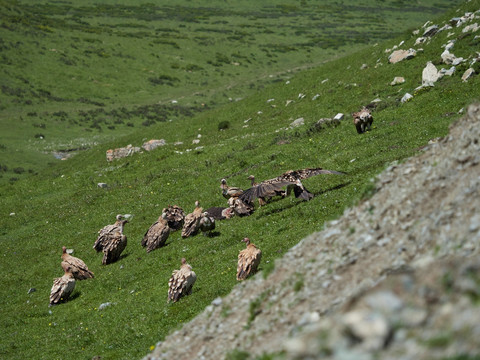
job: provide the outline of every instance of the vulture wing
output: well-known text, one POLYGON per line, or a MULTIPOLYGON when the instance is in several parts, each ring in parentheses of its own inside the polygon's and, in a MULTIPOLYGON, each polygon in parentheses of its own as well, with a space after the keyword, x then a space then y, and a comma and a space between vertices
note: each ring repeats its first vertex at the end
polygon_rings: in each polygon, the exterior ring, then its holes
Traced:
POLYGON ((182 228, 184 224, 185 214, 182 208, 176 205, 173 206, 169 205, 168 207, 163 210, 162 216, 168 223, 169 228, 173 231, 174 231, 178 230, 182 228))
POLYGON ((191 294, 193 286, 196 280, 196 274, 192 270, 190 265, 186 264, 181 266, 181 270, 174 270, 171 277, 169 281, 168 300, 174 302, 178 301, 182 297, 191 294))
POLYGON ((112 224, 106 226, 100 230, 98 231, 99 235, 96 241, 93 246, 94 249, 98 252, 102 251, 104 246, 108 242, 109 238, 115 234, 115 232, 119 230, 119 228, 116 224, 112 224))
POLYGON ((190 213, 185 217, 185 221, 182 230, 181 237, 184 238, 195 235, 198 231, 199 229, 199 225, 201 217, 200 218, 199 214, 194 213, 190 213))
POLYGON ((255 273, 261 260, 261 254, 262 256, 261 250, 257 248, 254 244, 249 244, 246 249, 242 250, 238 255, 237 274, 237 280, 243 280, 247 278, 251 274, 255 273))
POLYGON ((50 305, 54 305, 58 304, 67 300, 73 291, 75 287, 75 280, 72 274, 66 274, 61 277, 54 279, 53 284, 50 295, 50 305))
POLYGON ((76 281, 77 280, 83 280, 95 277, 94 276, 94 273, 88 269, 87 265, 80 259, 67 254, 68 256, 63 257, 63 261, 60 263, 65 272, 67 268, 70 267, 72 273, 76 281))
POLYGON ((147 253, 152 251, 163 246, 168 238, 171 230, 168 225, 167 221, 161 218, 153 224, 145 234, 143 239, 141 245, 146 248, 147 253))
POLYGON ((104 257, 103 255, 102 263, 105 265, 115 262, 119 259, 121 254, 126 247, 127 243, 127 237, 120 233, 116 233, 115 235, 109 238, 108 242, 105 243, 103 249, 104 257))
MULTIPOLYGON (((302 180, 314 176, 322 174, 345 174, 341 172, 319 168, 312 169, 311 167, 306 169, 296 170, 290 170, 275 178, 264 181, 246 190, 241 197, 239 198, 248 203, 252 202, 255 198, 271 196, 281 189, 283 186, 297 184, 299 180, 302 180)), ((308 196, 305 193, 304 196, 308 196)))

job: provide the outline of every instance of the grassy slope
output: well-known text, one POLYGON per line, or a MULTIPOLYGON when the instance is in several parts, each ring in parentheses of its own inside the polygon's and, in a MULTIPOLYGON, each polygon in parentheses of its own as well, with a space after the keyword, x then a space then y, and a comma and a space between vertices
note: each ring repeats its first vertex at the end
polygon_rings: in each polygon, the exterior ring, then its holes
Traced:
POLYGON ((136 0, 123 1, 121 6, 112 1, 84 1, 80 3, 71 1, 52 2, 32 0, 0 0, 0 128, 0 170, 0 183, 14 181, 57 161, 51 155, 53 151, 87 148, 168 119, 181 119, 188 115, 247 95, 273 81, 282 80, 287 70, 311 67, 338 55, 347 53, 373 42, 399 34, 400 29, 411 27, 452 5, 452 1, 440 0, 428 6, 419 1, 407 4, 393 0, 381 2, 346 0, 340 5, 335 2, 291 1, 280 4, 276 1, 263 1, 254 4, 250 1, 194 1, 156 2, 156 6, 136 0), (178 105, 172 106, 172 99, 178 100, 178 105))
MULTIPOLYGON (((263 251, 262 269, 270 268, 273 261, 306 235, 321 228, 325 221, 336 217, 369 190, 370 179, 392 161, 415 154, 429 139, 446 134, 448 126, 456 117, 455 112, 479 96, 478 76, 466 83, 460 82, 461 69, 451 78, 444 78, 432 89, 418 94, 407 104, 398 104, 402 95, 420 85, 422 70, 428 60, 437 62, 447 34, 439 33, 416 59, 394 65, 388 64, 384 49, 398 43, 400 38, 291 77, 290 83, 278 83, 242 101, 209 111, 192 118, 158 124, 82 153, 68 161, 62 162, 26 180, 2 186, 0 232, 3 256, 0 268, 2 289, 1 294, 0 321, 7 334, 0 339, 1 356, 9 358, 61 358, 67 350, 70 358, 89 358, 100 354, 104 359, 141 357, 157 341, 199 312, 216 297, 227 294, 235 283, 236 255, 243 245, 238 241, 245 236, 250 236, 263 251), (302 202, 292 199, 274 202, 247 218, 235 218, 217 225, 218 236, 212 238, 196 237, 182 241, 178 233, 171 234, 166 247, 147 255, 139 244, 143 234, 167 204, 178 204, 189 212, 198 198, 205 207, 225 205, 218 188, 221 177, 228 177, 229 184, 248 187, 247 175, 253 173, 260 179, 270 178, 288 169, 319 166, 347 172, 348 176, 319 176, 305 181, 306 186, 317 195, 311 202, 302 202), (59 307, 47 308, 48 297, 53 277, 60 276, 59 258, 62 244, 74 248, 74 254, 87 262, 96 275, 95 279, 78 283, 72 301, 59 307), (129 242, 123 258, 116 264, 101 267, 101 256, 91 249, 99 228, 113 221, 116 213, 130 213, 135 216, 125 229, 129 242), (349 117, 339 127, 318 132, 306 132, 307 128, 317 120, 341 112, 348 114, 379 96, 384 102, 374 114, 374 130, 361 136, 357 135, 349 117), (186 257, 198 275, 198 282, 191 296, 174 305, 166 305, 167 280, 182 256, 186 257), (131 143, 139 146, 144 139, 164 137, 169 144, 182 139, 185 145, 167 147, 111 163, 105 162, 105 149, 131 143), (297 130, 276 131, 300 117, 305 117, 306 126, 297 130), (186 152, 200 132, 203 150, 186 152), (408 80, 401 88, 388 85, 394 76, 403 76, 408 80), (222 121, 228 121, 231 128, 220 132, 217 125, 222 121), (109 189, 97 189, 97 182, 108 182, 109 189), (97 308, 104 302, 112 302, 111 306, 102 311, 97 308), (311 101, 314 94, 320 94, 319 100, 311 101), (35 287, 37 291, 27 295, 30 287, 35 287), (306 94, 306 98, 298 99, 299 92, 306 94), (383 65, 375 68, 378 58, 383 65), (369 68, 359 70, 365 62, 369 68), (286 100, 295 101, 285 107, 286 100)), ((458 56, 469 56, 478 44, 470 35, 457 42, 454 53, 458 56)), ((464 5, 460 13, 480 8, 478 0, 464 5)), ((402 39, 411 47, 415 39, 408 32, 402 39)))

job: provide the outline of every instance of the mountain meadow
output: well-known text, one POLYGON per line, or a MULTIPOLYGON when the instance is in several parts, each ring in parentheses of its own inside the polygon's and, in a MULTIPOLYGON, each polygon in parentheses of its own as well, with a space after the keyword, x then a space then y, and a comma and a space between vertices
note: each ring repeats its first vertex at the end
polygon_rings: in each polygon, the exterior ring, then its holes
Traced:
POLYGON ((240 240, 248 236, 263 252, 259 276, 267 277, 274 268, 274 261, 302 239, 373 193, 372 179, 391 163, 418 154, 428 142, 444 136, 463 108, 479 98, 478 75, 463 81, 462 76, 469 67, 478 72, 479 33, 452 26, 417 42, 429 25, 443 25, 472 11, 479 18, 480 0, 462 1, 308 1, 179 1, 175 2, 109 1, 0 1, 0 88, 0 242, 3 254, 0 264, 0 325, 5 331, 0 340, 0 357, 11 359, 92 359, 139 359, 154 348, 155 344, 196 316, 217 297, 226 296, 236 284, 237 252, 246 246, 240 240), (171 233, 165 246, 147 254, 140 244, 146 231, 168 205, 179 205, 189 214, 198 200, 203 208, 228 205, 219 188, 222 177, 229 185, 249 189, 251 174, 259 181, 276 177, 288 170, 318 167, 345 173, 313 176, 303 183, 316 196, 308 202, 294 197, 273 200, 249 216, 217 221, 214 233, 182 239, 179 232, 171 233), (96 273, 93 279, 78 281, 69 302, 48 307, 53 278, 62 276, 61 260, 62 246, 68 247, 96 273), (129 242, 119 261, 106 265, 92 247, 102 226, 114 223, 117 214, 130 214, 124 232, 129 242), (192 294, 173 304, 167 302, 168 280, 184 256, 198 276, 192 294), (422 86, 422 72, 428 62, 448 69, 441 56, 446 44, 454 38, 454 56, 463 58, 451 76, 443 76, 432 86, 422 86), (138 148, 151 139, 163 139, 166 144, 150 151, 140 151, 126 157, 107 162, 106 151, 131 145, 138 148), (358 135, 350 115, 372 103, 373 129, 358 135), (388 59, 394 49, 416 49, 416 57, 393 64, 388 59), (404 77, 404 83, 391 85, 395 77, 404 77), (343 120, 329 121, 341 112, 343 120))

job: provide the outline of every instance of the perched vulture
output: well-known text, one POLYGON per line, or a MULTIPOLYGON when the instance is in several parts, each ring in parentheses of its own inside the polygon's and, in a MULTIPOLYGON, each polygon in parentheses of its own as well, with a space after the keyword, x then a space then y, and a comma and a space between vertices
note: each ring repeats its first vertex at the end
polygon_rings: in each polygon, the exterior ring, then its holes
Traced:
POLYGON ((244 201, 239 197, 233 197, 228 200, 228 202, 230 207, 233 211, 234 215, 242 217, 243 216, 247 216, 251 215, 254 211, 254 206, 252 202, 248 203, 244 201))
POLYGON ((166 241, 168 238, 171 230, 168 224, 168 221, 163 218, 164 212, 153 225, 151 225, 149 229, 145 234, 141 243, 142 246, 146 248, 147 253, 152 251, 165 245, 166 241))
MULTIPOLYGON (((270 193, 265 193, 265 195, 261 197, 258 197, 259 205, 262 206, 266 204, 269 198, 273 197, 274 196, 280 196, 284 197, 286 196, 286 192, 282 190, 277 189, 273 189, 270 193)), ((254 175, 250 175, 247 179, 251 180, 251 187, 254 187, 258 185, 255 181, 255 179, 254 175)))
POLYGON ((222 178, 220 187, 222 190, 222 194, 227 200, 231 198, 232 197, 236 198, 243 194, 243 190, 237 187, 231 187, 227 185, 226 180, 227 179, 223 179, 222 178))
POLYGON ((195 235, 198 232, 199 228, 200 219, 201 219, 203 213, 203 209, 199 206, 199 201, 195 201, 195 208, 192 213, 187 214, 185 217, 184 224, 182 230, 181 237, 184 238, 195 235))
POLYGON ((214 218, 216 220, 221 220, 228 219, 234 216, 235 215, 232 208, 228 207, 229 208, 221 207, 212 207, 206 210, 206 211, 209 215, 209 216, 214 218))
POLYGON ((211 216, 210 216, 208 212, 204 211, 200 219, 199 226, 200 231, 202 231, 203 235, 206 236, 208 231, 208 233, 209 233, 215 229, 215 219, 211 216))
POLYGON ((294 191, 297 198, 299 197, 305 200, 309 200, 315 196, 305 188, 301 182, 301 180, 321 174, 345 174, 340 172, 331 170, 327 170, 320 168, 313 169, 307 168, 308 169, 294 170, 296 171, 290 170, 275 178, 264 181, 246 190, 239 198, 240 199, 247 203, 252 203, 255 198, 260 198, 268 196, 276 191, 281 190, 283 186, 289 186, 287 189, 287 196, 290 191, 290 185, 294 185, 294 191))
POLYGON ((117 215, 117 221, 112 225, 108 225, 103 228, 99 231, 99 236, 97 240, 94 245, 94 249, 98 252, 103 251, 103 255, 102 264, 106 265, 115 262, 119 259, 121 254, 127 246, 127 237, 123 234, 123 230, 124 226, 128 221, 124 219, 122 215, 117 215))
POLYGON ((179 270, 174 270, 170 279, 169 280, 168 300, 167 302, 171 301, 176 302, 182 297, 191 294, 193 286, 196 280, 196 274, 192 271, 192 267, 187 263, 185 258, 182 258, 181 262, 182 264, 179 270))
POLYGON ((94 272, 90 271, 84 261, 67 253, 67 250, 65 246, 63 246, 62 249, 63 252, 61 257, 62 259, 61 265, 65 272, 68 267, 76 280, 83 280, 95 277, 94 276, 94 272))
POLYGON ((59 304, 59 303, 67 301, 69 297, 73 291, 75 287, 75 279, 70 267, 67 265, 64 269, 64 276, 54 279, 53 284, 50 295, 50 306, 59 304))
POLYGON ((236 280, 244 280, 251 274, 255 273, 261 260, 262 252, 252 243, 251 243, 249 238, 244 238, 242 241, 246 243, 246 249, 240 251, 238 256, 237 273, 236 280))
POLYGON ((102 251, 106 242, 115 234, 119 232, 123 233, 123 225, 127 222, 122 214, 116 215, 116 221, 114 224, 108 225, 104 227, 98 231, 99 235, 93 247, 97 252, 102 251))
POLYGON ((162 217, 168 222, 168 226, 172 232, 180 229, 182 229, 182 228, 184 224, 185 214, 182 208, 176 205, 173 206, 169 205, 168 208, 164 208, 162 212, 162 217))
POLYGON ((356 112, 352 113, 353 121, 354 124, 356 128, 358 134, 361 134, 371 129, 371 126, 373 122, 373 118, 369 109, 365 107, 364 107, 358 112, 356 112))

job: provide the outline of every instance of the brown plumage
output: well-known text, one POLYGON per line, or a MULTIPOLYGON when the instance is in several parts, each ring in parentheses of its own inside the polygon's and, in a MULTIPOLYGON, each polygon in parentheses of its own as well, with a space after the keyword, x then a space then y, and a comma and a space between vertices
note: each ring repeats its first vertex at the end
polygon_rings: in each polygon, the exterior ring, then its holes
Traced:
POLYGON ((262 252, 252 243, 251 243, 249 238, 244 238, 242 241, 246 243, 246 249, 240 251, 238 256, 237 273, 236 279, 240 281, 244 280, 250 275, 255 273, 261 260, 262 252))
POLYGON ((187 214, 185 217, 184 225, 183 226, 181 236, 182 238, 186 238, 194 235, 198 232, 200 220, 202 216, 203 210, 204 209, 199 206, 199 201, 195 201, 195 208, 192 213, 187 214))
POLYGON ((162 212, 162 216, 168 223, 168 225, 171 231, 175 231, 181 229, 183 229, 182 228, 184 224, 185 214, 184 210, 180 207, 176 205, 171 206, 169 204, 168 208, 164 208, 162 212))
MULTIPOLYGON (((265 191, 265 192, 264 196, 260 197, 258 197, 258 201, 260 206, 266 205, 268 200, 273 197, 276 196, 280 196, 284 197, 286 196, 286 192, 282 190, 276 189, 272 189, 269 191, 265 191)), ((258 185, 255 181, 255 179, 254 175, 250 175, 247 179, 251 180, 251 187, 254 187, 258 185)))
POLYGON ((212 217, 216 220, 221 220, 228 219, 234 216, 235 215, 233 211, 234 210, 229 207, 212 207, 206 210, 206 212, 212 217))
MULTIPOLYGON (((295 195, 297 198, 299 197, 305 200, 310 200, 314 196, 306 189, 301 182, 301 180, 314 176, 322 174, 343 174, 341 172, 319 168, 312 169, 308 167, 307 169, 295 170, 290 170, 275 178, 264 181, 253 186, 245 191, 239 198, 247 203, 251 203, 256 198, 262 198, 281 190, 285 186, 294 185, 295 195)), ((291 188, 287 188, 287 196, 288 194, 291 188)))
POLYGON ((208 212, 204 211, 200 219, 199 226, 200 231, 202 231, 203 235, 206 236, 208 231, 209 235, 215 228, 215 219, 211 216, 210 216, 208 212))
POLYGON ((62 257, 61 255, 62 260, 61 265, 65 272, 67 267, 69 267, 73 275, 76 280, 83 280, 95 277, 94 276, 94 272, 90 271, 84 261, 67 253, 67 249, 64 245, 62 248, 62 257))
POLYGON ((228 201, 230 207, 235 215, 240 217, 244 216, 248 216, 252 214, 253 213, 255 209, 253 203, 248 203, 244 201, 239 197, 231 197, 228 201))
POLYGON ((373 122, 373 118, 369 109, 365 107, 364 107, 358 112, 356 112, 352 113, 353 121, 357 131, 357 133, 361 134, 371 129, 371 126, 373 122))
POLYGON ((171 231, 167 221, 163 217, 163 213, 155 223, 151 225, 149 229, 145 234, 141 243, 142 246, 146 248, 147 253, 152 251, 165 245, 166 241, 168 238, 171 231))
POLYGON ((75 279, 70 267, 66 266, 64 270, 64 276, 54 279, 53 284, 50 295, 50 306, 58 304, 62 302, 66 302, 73 291, 75 287, 75 279))
POLYGON ((117 215, 115 224, 106 226, 99 231, 99 236, 93 247, 98 252, 102 251, 104 255, 103 254, 102 264, 106 265, 115 262, 119 259, 121 254, 127 246, 127 237, 123 234, 123 230, 124 226, 128 221, 124 219, 122 215, 117 215))
POLYGON ((182 258, 181 262, 182 264, 179 270, 174 270, 170 279, 169 278, 169 283, 168 298, 167 302, 171 301, 176 302, 182 297, 188 295, 192 294, 192 289, 197 277, 191 266, 187 263, 185 258, 182 258))
POLYGON ((243 190, 241 188, 237 187, 232 187, 227 185, 226 180, 227 179, 223 179, 222 178, 220 187, 222 190, 222 194, 227 200, 231 198, 232 197, 238 197, 242 195, 243 194, 243 190))

